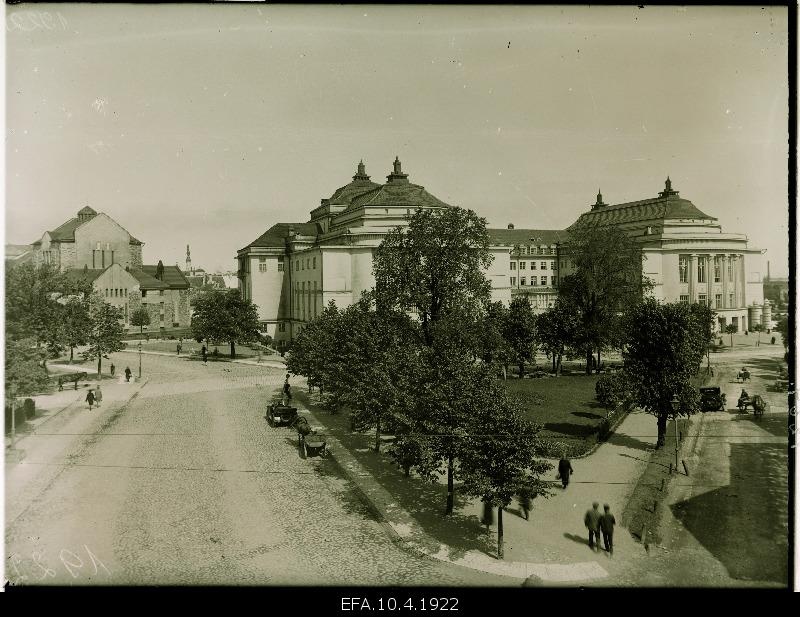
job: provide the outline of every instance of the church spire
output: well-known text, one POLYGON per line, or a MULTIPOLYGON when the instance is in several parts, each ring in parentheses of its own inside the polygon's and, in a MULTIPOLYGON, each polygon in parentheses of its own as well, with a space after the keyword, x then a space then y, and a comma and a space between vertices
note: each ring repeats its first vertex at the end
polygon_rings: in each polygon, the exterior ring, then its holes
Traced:
POLYGON ((191 264, 190 247, 187 243, 186 248, 186 259, 185 270, 188 274, 192 269, 191 264))

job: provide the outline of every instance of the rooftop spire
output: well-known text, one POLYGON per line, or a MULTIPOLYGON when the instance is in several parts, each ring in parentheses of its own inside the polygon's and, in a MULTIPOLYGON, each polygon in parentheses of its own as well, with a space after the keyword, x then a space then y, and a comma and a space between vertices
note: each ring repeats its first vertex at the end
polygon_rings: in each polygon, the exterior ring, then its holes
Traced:
POLYGON ((659 197, 665 198, 672 197, 677 197, 680 193, 677 191, 672 189, 672 185, 669 175, 665 182, 665 190, 659 193, 659 197))
POLYGON ((606 205, 603 201, 602 193, 601 193, 600 189, 598 189, 598 193, 597 195, 595 204, 592 205, 592 209, 595 209, 606 205))
POLYGON ((365 166, 362 159, 359 163, 357 167, 357 173, 353 176, 353 180, 356 181, 361 180, 365 181, 369 181, 370 177, 366 174, 365 170, 365 166))
POLYGON ((407 176, 408 178, 408 174, 402 173, 401 163, 397 155, 393 165, 393 171, 387 178, 388 182, 395 182, 408 183, 407 176))

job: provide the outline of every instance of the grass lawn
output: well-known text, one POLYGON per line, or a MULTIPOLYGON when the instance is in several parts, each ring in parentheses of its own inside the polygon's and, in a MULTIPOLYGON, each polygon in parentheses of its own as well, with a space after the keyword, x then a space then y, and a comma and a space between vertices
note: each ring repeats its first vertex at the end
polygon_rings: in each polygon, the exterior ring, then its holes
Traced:
POLYGON ((573 456, 587 452, 596 442, 596 437, 607 411, 595 400, 595 385, 599 375, 574 375, 554 378, 511 380, 506 382, 508 393, 523 407, 525 418, 544 427, 540 435, 546 441, 567 443, 573 456))

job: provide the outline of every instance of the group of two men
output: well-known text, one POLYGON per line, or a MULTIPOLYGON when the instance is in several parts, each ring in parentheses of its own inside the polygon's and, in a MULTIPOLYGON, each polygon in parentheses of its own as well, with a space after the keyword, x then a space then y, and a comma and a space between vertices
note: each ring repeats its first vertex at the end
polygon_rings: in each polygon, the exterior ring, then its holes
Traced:
POLYGON ((613 532, 616 521, 614 516, 610 511, 610 505, 604 504, 604 513, 599 512, 599 503, 594 501, 592 509, 586 511, 585 520, 585 524, 589 531, 589 547, 598 551, 600 544, 600 533, 602 532, 604 546, 609 555, 613 554, 613 532))

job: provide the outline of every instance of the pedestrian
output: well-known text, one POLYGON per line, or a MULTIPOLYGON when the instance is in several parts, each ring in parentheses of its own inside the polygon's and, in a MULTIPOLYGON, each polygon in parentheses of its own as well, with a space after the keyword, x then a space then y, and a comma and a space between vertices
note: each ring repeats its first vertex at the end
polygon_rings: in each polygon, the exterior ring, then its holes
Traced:
POLYGON ((95 394, 94 399, 95 397, 95 403, 98 408, 99 406, 100 408, 103 396, 101 389, 101 385, 99 384, 98 384, 95 394))
POLYGON ((87 392, 86 401, 87 401, 89 406, 89 410, 92 410, 92 407, 95 401, 95 396, 92 390, 90 389, 88 393, 87 392))
POLYGON ((524 515, 525 520, 529 520, 529 513, 531 509, 532 505, 531 490, 526 487, 523 487, 518 491, 517 498, 524 515))
POLYGON ((600 519, 602 515, 599 510, 599 503, 594 501, 592 508, 586 512, 584 522, 589 532, 589 546, 594 550, 599 550, 600 540, 600 519), (597 545, 597 549, 595 549, 595 541, 597 545))
POLYGON ((112 363, 111 362, 110 369, 110 374, 112 378, 114 377, 115 373, 115 365, 112 363))
POLYGON ((207 349, 205 345, 204 344, 201 350, 202 358, 204 364, 207 364, 207 349))
POLYGON ((177 355, 179 356, 181 352, 181 345, 179 342, 176 346, 177 355))
POLYGON ((289 378, 290 375, 287 372, 285 381, 283 387, 283 391, 285 398, 290 402, 292 398, 290 389, 289 378))
POLYGON ((602 532, 605 549, 611 556, 613 553, 613 535, 614 527, 616 522, 613 514, 611 514, 609 504, 604 504, 604 513, 600 518, 600 527, 602 532))
POLYGON ((558 478, 561 479, 563 489, 566 489, 569 483, 571 474, 573 473, 573 469, 570 460, 566 457, 565 453, 560 460, 558 466, 558 478))
POLYGON ((132 373, 129 367, 126 367, 125 372, 126 382, 130 382, 130 380, 132 373))

